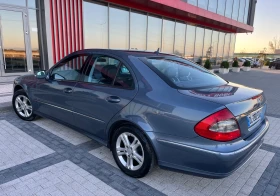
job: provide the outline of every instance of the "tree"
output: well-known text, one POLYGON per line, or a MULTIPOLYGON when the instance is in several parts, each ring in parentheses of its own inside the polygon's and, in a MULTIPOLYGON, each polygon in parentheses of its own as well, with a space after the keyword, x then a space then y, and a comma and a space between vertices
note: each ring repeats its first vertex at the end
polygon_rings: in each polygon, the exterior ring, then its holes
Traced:
POLYGON ((276 37, 274 37, 272 41, 269 41, 269 46, 270 50, 274 53, 276 49, 280 49, 280 36, 279 39, 277 35, 276 37))

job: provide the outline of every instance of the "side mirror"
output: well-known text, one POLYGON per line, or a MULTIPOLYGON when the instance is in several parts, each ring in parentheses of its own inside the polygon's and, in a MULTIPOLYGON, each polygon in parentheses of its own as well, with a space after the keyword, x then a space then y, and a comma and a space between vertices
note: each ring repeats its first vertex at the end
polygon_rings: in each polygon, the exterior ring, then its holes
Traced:
POLYGON ((37 71, 36 78, 41 79, 47 78, 45 77, 47 76, 46 71, 39 71, 38 73, 37 71))

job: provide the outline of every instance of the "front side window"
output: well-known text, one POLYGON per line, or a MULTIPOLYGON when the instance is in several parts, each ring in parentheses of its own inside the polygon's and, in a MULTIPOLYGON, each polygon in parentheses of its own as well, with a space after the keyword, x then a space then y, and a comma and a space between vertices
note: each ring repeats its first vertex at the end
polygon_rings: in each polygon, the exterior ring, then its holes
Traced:
POLYGON ((57 65, 53 69, 50 76, 52 80, 59 80, 76 81, 78 80, 81 74, 80 74, 83 68, 85 67, 86 61, 87 60, 89 56, 87 55, 75 55, 75 56, 68 58, 61 62, 57 65))
POLYGON ((218 86, 226 84, 227 82, 218 76, 209 72, 205 69, 196 64, 184 59, 176 57, 155 57, 151 58, 141 58, 143 61, 145 63, 154 71, 165 81, 171 86, 175 88, 182 89, 189 89, 212 86, 218 86))

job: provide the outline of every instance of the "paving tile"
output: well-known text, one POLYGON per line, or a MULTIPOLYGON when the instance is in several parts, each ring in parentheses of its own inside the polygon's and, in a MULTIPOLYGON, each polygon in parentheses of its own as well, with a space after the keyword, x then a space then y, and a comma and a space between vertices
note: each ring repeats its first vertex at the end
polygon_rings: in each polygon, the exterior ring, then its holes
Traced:
POLYGON ((5 120, 1 120, 0 123, 0 170, 2 170, 22 163, 41 157, 45 156, 54 152, 54 151, 46 146, 25 133, 5 120))
POLYGON ((48 119, 44 118, 42 118, 35 121, 33 121, 33 123, 39 126, 65 140, 74 145, 78 145, 86 142, 91 140, 91 139, 78 132, 71 129, 65 126, 48 119))
MULTIPOLYGON (((123 195, 100 180, 93 176, 89 172, 87 176, 91 176, 91 178, 85 178, 83 182, 81 182, 75 178, 72 178, 72 181, 65 181, 65 176, 72 176, 66 168, 70 168, 74 170, 71 171, 81 171, 82 169, 73 163, 69 161, 64 161, 57 164, 48 167, 37 172, 32 173, 24 177, 20 178, 20 180, 17 179, 7 183, 0 185, 1 194, 12 194, 33 195, 31 194, 40 195, 45 195, 49 194, 54 195, 112 195, 113 192, 116 195, 123 195), (44 176, 44 178, 40 180, 37 180, 36 176, 44 176), (64 173, 58 178, 56 178, 56 173, 64 173)), ((80 176, 78 172, 76 172, 76 176, 80 176)))
MULTIPOLYGON (((229 177, 222 179, 210 179, 168 171, 156 168, 147 176, 140 179, 139 180, 160 191, 168 195, 173 195, 174 193, 179 195, 184 192, 186 194, 193 194, 216 195, 214 194, 222 195, 226 194, 227 195, 249 194, 253 188, 257 183, 259 178, 261 177, 262 173, 269 163, 269 162, 273 157, 274 153, 269 152, 259 149, 253 156, 243 167, 246 168, 241 168, 229 177), (259 165, 263 160, 267 160, 266 164, 259 165), (245 190, 247 186, 250 190, 245 190), (179 186, 182 182, 183 186, 179 186), (245 174, 247 177, 243 178, 245 174), (245 172, 240 172, 239 170, 243 171, 245 172), (259 172, 254 172, 257 170, 259 172), (250 185, 245 185, 248 183, 250 185)), ((100 147, 88 152, 117 168, 110 150, 105 147, 100 147)))

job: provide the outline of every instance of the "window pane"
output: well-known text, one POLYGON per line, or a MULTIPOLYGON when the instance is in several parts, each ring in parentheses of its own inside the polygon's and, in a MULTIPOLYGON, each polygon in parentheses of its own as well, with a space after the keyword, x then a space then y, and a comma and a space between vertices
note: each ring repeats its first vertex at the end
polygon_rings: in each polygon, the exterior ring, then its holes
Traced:
POLYGON ((79 56, 75 56, 62 62, 53 69, 51 74, 51 78, 57 80, 71 80, 78 81, 80 76, 80 70, 82 70, 84 68, 86 60, 88 56, 84 55, 77 55, 79 56))
MULTIPOLYGON (((207 9, 208 4, 208 0, 198 0, 198 7, 205 9, 207 9)), ((210 0, 210 1, 211 1, 212 0, 210 0)))
POLYGON ((218 5, 217 14, 219 14, 223 16, 224 16, 225 12, 226 0, 218 0, 218 5))
POLYGON ((110 49, 128 49, 129 47, 128 43, 129 41, 129 12, 125 10, 123 10, 116 8, 110 7, 109 10, 109 26, 110 24, 109 36, 110 44, 109 42, 110 49))
POLYGON ((163 40, 162 51, 168 53, 173 53, 174 38, 174 34, 175 22, 167 20, 163 20, 163 40))
POLYGON ((218 47, 219 39, 219 32, 215 31, 213 31, 212 36, 212 42, 211 46, 212 52, 212 57, 210 59, 211 63, 215 65, 217 64, 216 60, 218 47))
POLYGON ((235 44, 236 38, 236 34, 231 34, 231 40, 230 47, 229 58, 231 58, 231 60, 234 56, 235 44))
POLYGON ((155 71, 162 79, 176 88, 186 89, 198 87, 213 86, 218 86, 226 84, 226 81, 219 77, 209 72, 205 69, 200 66, 189 61, 181 58, 175 57, 164 57, 160 58, 146 58, 147 62, 145 63, 152 68, 151 69, 155 71))
POLYGON ((130 45, 130 49, 141 50, 146 50, 146 39, 147 21, 147 15, 140 14, 132 12, 131 11, 131 15, 130 32, 130 38, 131 42, 130 45))
POLYGON ((85 48, 108 48, 108 7, 106 6, 101 5, 87 2, 84 1, 83 10, 84 17, 83 18, 84 24, 83 22, 84 32, 84 40, 85 48))
POLYGON ((223 60, 228 61, 229 60, 229 56, 230 42, 231 34, 226 34, 225 39, 224 49, 223 60))
POLYGON ((220 64, 223 58, 224 41, 225 37, 225 33, 221 32, 219 34, 219 41, 217 55, 217 64, 220 64))
POLYGON ((162 19, 150 16, 148 16, 148 43, 147 50, 156 51, 159 47, 161 50, 161 37, 162 23, 162 19))
POLYGON ((248 23, 247 19, 248 21, 249 8, 250 0, 246 0, 246 4, 244 18, 244 23, 247 24, 248 23))
POLYGON ((218 0, 209 0, 208 9, 210 11, 216 13, 217 11, 218 4, 218 0))
POLYGON ((198 63, 199 64, 203 63, 202 62, 203 45, 204 37, 204 28, 197 27, 196 30, 196 36, 195 49, 194 62, 198 63))
POLYGON ((37 21, 36 12, 38 12, 38 11, 31 9, 29 9, 29 16, 30 34, 31 44, 32 54, 33 66, 34 72, 36 72, 40 70, 41 68, 40 56, 39 49, 38 38, 38 34, 37 21))
POLYGON ((129 70, 123 65, 121 65, 121 66, 118 73, 116 77, 116 79, 114 83, 114 86, 116 86, 124 88, 134 88, 134 85, 133 78, 129 70))
POLYGON ((194 44, 195 40, 196 28, 195 26, 187 25, 186 39, 186 43, 185 58, 193 60, 194 54, 194 44))
POLYGON ((205 28, 204 42, 203 57, 202 59, 203 63, 207 60, 205 59, 210 59, 212 56, 212 49, 211 42, 212 34, 212 30, 206 29, 205 28))
POLYGON ((239 22, 243 22, 244 20, 244 16, 245 4, 245 0, 240 0, 239 14, 238 19, 239 22))
POLYGON ((183 57, 184 55, 185 38, 186 24, 180 23, 177 22, 176 24, 175 35, 175 39, 174 54, 178 55, 183 57))
POLYGON ((36 4, 37 0, 28 0, 28 7, 31 8, 36 8, 36 4))
POLYGON ((92 58, 94 59, 90 62, 88 67, 82 78, 82 81, 92 83, 104 85, 110 85, 112 84, 117 73, 117 70, 120 63, 118 60, 107 56, 99 56, 94 58, 92 58))
POLYGON ((3 4, 1 3, 5 4, 9 4, 21 6, 26 6, 26 1, 24 0, 0 0, 0 4, 3 4))
POLYGON ((233 2, 235 0, 227 0, 226 5, 226 9, 225 16, 229 18, 233 17, 232 16, 233 2))
MULTIPOLYGON (((197 6, 197 0, 188 0, 188 3, 193 5, 197 6)), ((185 1, 186 1, 187 0, 185 0, 185 1)))
POLYGON ((233 9, 232 15, 232 19, 237 20, 238 19, 239 9, 239 1, 241 0, 234 0, 233 9))

